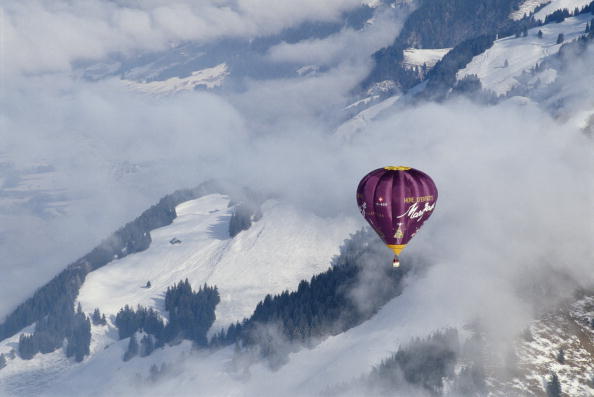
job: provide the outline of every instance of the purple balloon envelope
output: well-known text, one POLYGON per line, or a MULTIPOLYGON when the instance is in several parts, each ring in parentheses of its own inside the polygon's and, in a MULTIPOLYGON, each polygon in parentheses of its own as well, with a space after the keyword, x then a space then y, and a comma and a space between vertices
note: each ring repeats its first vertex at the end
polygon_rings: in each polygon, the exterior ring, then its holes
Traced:
POLYGON ((398 256, 433 212, 438 196, 435 184, 427 174, 413 168, 399 166, 397 167, 385 167, 377 169, 369 173, 361 180, 357 189, 356 198, 360 211, 363 216, 384 242, 395 253, 394 266, 399 266, 398 256))

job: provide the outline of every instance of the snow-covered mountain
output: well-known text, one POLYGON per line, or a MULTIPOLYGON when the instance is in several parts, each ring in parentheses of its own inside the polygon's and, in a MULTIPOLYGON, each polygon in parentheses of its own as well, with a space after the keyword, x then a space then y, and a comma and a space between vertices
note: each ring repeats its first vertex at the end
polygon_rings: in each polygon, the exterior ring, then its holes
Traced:
MULTIPOLYGON (((13 353, 18 350, 19 334, 0 342, 0 353, 7 357, 8 364, 1 374, 3 395, 57 393, 82 371, 96 378, 97 365, 110 367, 99 370, 102 376, 112 379, 118 371, 119 364, 127 342, 119 340, 114 322, 116 313, 126 305, 152 307, 167 319, 164 303, 165 290, 181 280, 188 279, 196 290, 203 284, 217 286, 221 299, 216 309, 216 321, 211 330, 217 330, 248 317, 267 294, 277 294, 287 289, 295 289, 299 282, 327 269, 340 244, 358 225, 353 219, 325 219, 303 212, 274 200, 266 201, 262 206, 262 217, 248 228, 231 238, 229 234, 229 223, 235 208, 225 195, 213 194, 179 204, 175 210, 177 216, 171 225, 151 231, 151 245, 147 250, 116 259, 89 274, 80 288, 77 300, 87 314, 98 308, 108 318, 107 325, 93 325, 91 329, 91 355, 81 363, 76 363, 65 357, 61 350, 48 354, 38 354, 31 360, 23 360, 13 353), (44 371, 50 365, 51 371, 44 371)), ((179 354, 186 354, 192 350, 189 342, 149 357, 129 367, 144 372, 154 363, 172 362, 179 354)), ((102 396, 109 391, 98 386, 95 391, 102 396)), ((33 332, 35 328, 29 327, 22 332, 33 332)))
POLYGON ((591 218, 594 116, 594 2, 581 0, 395 0, 309 2, 272 5, 256 1, 137 4, 96 0, 83 7, 30 2, 6 6, 9 59, 0 119, 4 135, 0 149, 0 294, 0 396, 110 396, 114 395, 303 396, 331 395, 468 396, 594 396, 594 321, 591 218), (440 212, 404 253, 402 270, 390 268, 390 253, 362 223, 352 196, 358 179, 370 169, 388 164, 412 164, 434 174, 440 190, 440 212), (60 45, 26 46, 42 38, 36 26, 60 45), (61 23, 80 35, 54 35, 61 23), (213 179, 195 189, 172 191, 213 179))

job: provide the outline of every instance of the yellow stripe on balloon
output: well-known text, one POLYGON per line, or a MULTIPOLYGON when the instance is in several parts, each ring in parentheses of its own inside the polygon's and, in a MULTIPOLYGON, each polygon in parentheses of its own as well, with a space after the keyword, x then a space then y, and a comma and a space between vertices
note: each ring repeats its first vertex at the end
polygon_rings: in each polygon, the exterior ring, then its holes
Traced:
POLYGON ((406 244, 401 244, 403 245, 387 245, 387 247, 391 249, 396 255, 400 255, 401 251, 406 247, 406 244))

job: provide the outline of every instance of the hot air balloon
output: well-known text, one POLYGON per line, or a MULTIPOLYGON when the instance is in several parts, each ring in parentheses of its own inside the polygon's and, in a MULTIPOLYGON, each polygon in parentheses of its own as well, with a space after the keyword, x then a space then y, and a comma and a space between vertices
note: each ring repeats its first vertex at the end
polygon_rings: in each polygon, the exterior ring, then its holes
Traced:
POLYGON ((385 243, 395 254, 393 264, 396 268, 400 265, 398 256, 433 212, 438 194, 435 184, 427 174, 413 168, 401 166, 389 166, 374 170, 365 176, 358 185, 356 196, 358 206, 362 215, 385 243))

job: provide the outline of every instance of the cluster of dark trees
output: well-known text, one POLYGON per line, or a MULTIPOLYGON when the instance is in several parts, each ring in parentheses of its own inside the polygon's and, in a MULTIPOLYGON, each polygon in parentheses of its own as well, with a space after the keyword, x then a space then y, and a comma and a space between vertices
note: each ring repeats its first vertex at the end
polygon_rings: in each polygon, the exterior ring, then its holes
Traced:
POLYGON ((374 368, 369 375, 363 378, 364 389, 373 391, 380 395, 430 395, 463 396, 479 396, 486 395, 487 387, 482 351, 484 350, 484 340, 477 332, 461 345, 457 330, 453 328, 448 328, 434 333, 425 338, 416 338, 407 344, 399 347, 397 351, 374 368), (448 384, 447 391, 444 385, 448 384), (461 368, 458 372, 455 368, 461 368))
POLYGON ((277 343, 279 339, 298 344, 310 344, 321 338, 343 332, 365 321, 378 311, 381 306, 400 293, 402 289, 401 280, 410 268, 405 264, 400 268, 392 268, 389 254, 383 245, 369 229, 364 229, 354 234, 341 246, 341 253, 333 259, 332 267, 328 271, 312 277, 310 281, 301 281, 297 289, 291 292, 287 291, 275 296, 268 295, 257 306, 252 316, 239 323, 234 324, 216 334, 211 341, 212 346, 237 344, 245 348, 257 347, 261 355, 273 361, 282 360, 285 353, 277 351, 277 343))
POLYGON ((396 390, 405 385, 413 385, 421 388, 433 394, 441 394, 445 379, 452 379, 455 374, 455 366, 458 360, 460 349, 458 335, 456 329, 447 329, 435 333, 424 339, 415 339, 405 346, 400 347, 394 354, 373 369, 369 377, 369 382, 386 390, 396 390))
MULTIPOLYGON (((229 233, 230 237, 234 237, 242 231, 249 229, 252 223, 261 219, 262 215, 259 203, 247 202, 242 202, 235 205, 234 206, 231 218, 229 224, 229 233)), ((230 202, 230 206, 235 203, 230 202)))
POLYGON ((19 340, 18 351, 21 358, 26 359, 31 359, 36 353, 50 353, 63 346, 64 339, 66 339, 66 347, 65 352, 67 357, 74 357, 76 361, 82 361, 84 357, 89 354, 89 350, 91 338, 91 326, 90 319, 83 313, 80 304, 76 312, 69 306, 58 306, 47 316, 43 318, 36 323, 34 334, 21 334, 19 340))
POLYGON ((210 287, 205 284, 196 292, 193 291, 187 279, 167 289, 165 297, 165 307, 169 314, 169 321, 165 330, 169 338, 174 338, 180 336, 185 339, 191 340, 199 346, 207 346, 208 342, 206 336, 209 329, 215 321, 215 309, 220 300, 217 287, 210 287))
POLYGON ((217 288, 205 285, 197 291, 193 291, 187 279, 167 289, 165 297, 165 307, 169 315, 169 320, 166 326, 160 315, 153 309, 140 306, 135 310, 127 305, 118 312, 115 321, 120 340, 130 337, 128 349, 124 357, 125 361, 140 353, 141 356, 148 355, 156 348, 181 339, 191 340, 198 346, 207 347, 207 333, 215 320, 215 309, 220 300, 217 288), (137 331, 145 334, 141 340, 139 347, 136 337, 137 331))
POLYGON ((97 308, 96 308, 91 316, 91 320, 93 324, 93 325, 98 326, 106 325, 107 323, 106 319, 105 314, 101 314, 99 309, 97 308))
POLYGON ((164 322, 159 313, 151 308, 146 308, 139 305, 136 310, 132 309, 128 304, 117 313, 114 323, 118 329, 119 340, 133 336, 137 331, 142 331, 155 336, 160 341, 165 339, 164 334, 165 326, 164 322))
POLYGON ((132 358, 138 355, 144 357, 150 355, 154 350, 157 347, 153 336, 149 334, 144 334, 141 339, 139 344, 135 333, 130 337, 128 346, 123 358, 124 361, 128 361, 132 358))

